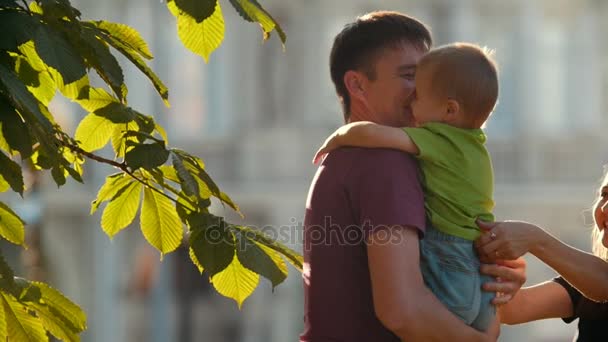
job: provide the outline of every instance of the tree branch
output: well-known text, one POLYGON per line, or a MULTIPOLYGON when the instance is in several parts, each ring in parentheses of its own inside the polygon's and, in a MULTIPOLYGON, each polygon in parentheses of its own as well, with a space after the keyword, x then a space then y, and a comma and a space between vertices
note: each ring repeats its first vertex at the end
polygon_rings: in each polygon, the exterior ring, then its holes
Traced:
POLYGON ((119 163, 113 160, 107 159, 86 151, 76 145, 71 144, 61 140, 63 146, 64 146, 75 152, 95 161, 113 166, 121 170, 145 186, 160 194, 179 205, 183 205, 175 199, 169 196, 162 191, 155 187, 150 185, 145 181, 136 176, 128 167, 125 163, 119 163))

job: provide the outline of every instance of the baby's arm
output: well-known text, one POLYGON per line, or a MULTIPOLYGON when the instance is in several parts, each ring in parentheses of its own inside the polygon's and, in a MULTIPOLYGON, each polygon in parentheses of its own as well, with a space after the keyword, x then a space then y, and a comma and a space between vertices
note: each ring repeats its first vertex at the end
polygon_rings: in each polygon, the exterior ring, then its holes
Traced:
POLYGON ((395 149, 416 155, 419 154, 419 149, 407 133, 403 129, 394 127, 380 125, 372 122, 362 121, 348 124, 341 127, 331 135, 317 152, 313 160, 315 164, 320 160, 322 156, 339 147, 344 146, 348 146, 374 148, 388 148, 395 149))

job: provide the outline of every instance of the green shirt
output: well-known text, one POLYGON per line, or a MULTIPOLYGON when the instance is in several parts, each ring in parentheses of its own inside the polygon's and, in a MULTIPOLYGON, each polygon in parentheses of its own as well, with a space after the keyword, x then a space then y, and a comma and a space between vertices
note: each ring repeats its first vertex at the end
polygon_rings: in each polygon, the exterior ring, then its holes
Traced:
POLYGON ((417 146, 420 152, 417 156, 424 179, 423 185, 425 200, 425 207, 427 215, 433 227, 447 234, 470 240, 474 240, 480 235, 480 231, 475 222, 477 218, 486 221, 495 221, 492 212, 494 207, 493 194, 493 171, 490 156, 484 145, 486 137, 481 129, 463 129, 440 123, 428 123, 418 128, 403 128, 417 146))

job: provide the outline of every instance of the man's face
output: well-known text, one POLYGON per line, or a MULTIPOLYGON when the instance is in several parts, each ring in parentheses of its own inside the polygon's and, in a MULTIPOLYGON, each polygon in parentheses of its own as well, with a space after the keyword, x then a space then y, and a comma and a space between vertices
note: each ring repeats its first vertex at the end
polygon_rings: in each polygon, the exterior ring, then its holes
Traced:
POLYGON ((415 87, 414 83, 416 66, 420 58, 427 52, 407 43, 403 43, 398 45, 387 48, 377 58, 375 66, 376 79, 367 81, 365 94, 368 107, 376 123, 397 127, 411 126, 414 122, 411 107, 415 87))

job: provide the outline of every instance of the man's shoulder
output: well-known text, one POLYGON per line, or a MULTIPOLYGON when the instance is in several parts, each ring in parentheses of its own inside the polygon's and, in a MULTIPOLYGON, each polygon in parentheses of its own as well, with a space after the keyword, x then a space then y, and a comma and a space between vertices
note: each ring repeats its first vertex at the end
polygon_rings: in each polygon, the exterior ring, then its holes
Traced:
POLYGON ((401 165, 405 167, 416 167, 416 161, 414 157, 407 153, 392 149, 376 148, 342 147, 331 152, 328 158, 328 162, 332 159, 341 161, 348 160, 353 160, 360 166, 365 165, 372 166, 375 164, 381 164, 385 163, 397 167, 401 165))
POLYGON ((380 179, 390 179, 399 178, 406 182, 414 180, 418 183, 418 165, 416 160, 412 155, 399 151, 391 149, 375 148, 366 148, 344 147, 332 151, 324 163, 328 169, 346 169, 345 175, 348 179, 357 183, 366 179, 372 179, 376 181, 380 179))

